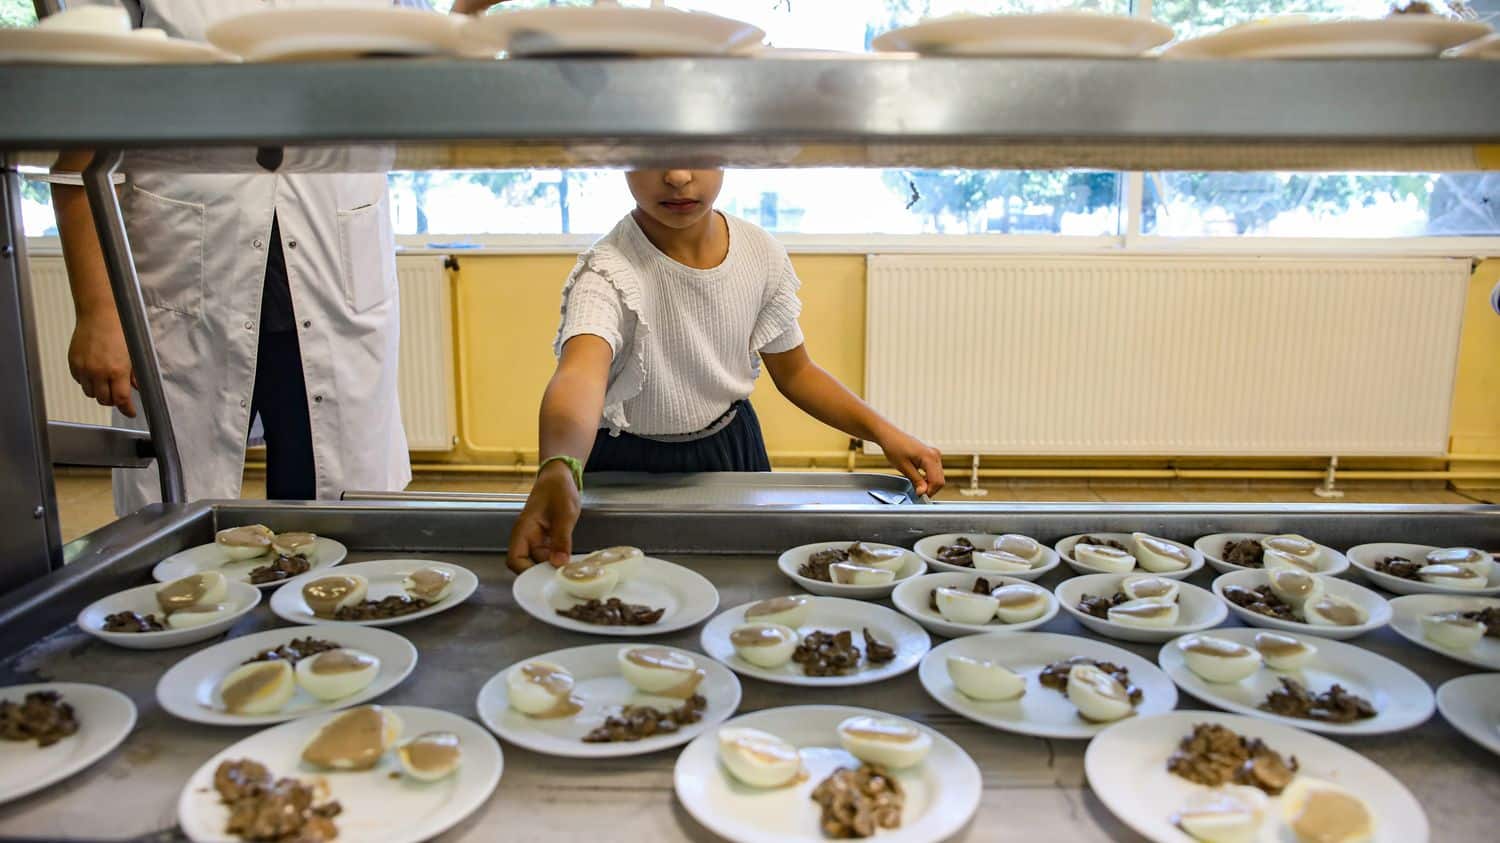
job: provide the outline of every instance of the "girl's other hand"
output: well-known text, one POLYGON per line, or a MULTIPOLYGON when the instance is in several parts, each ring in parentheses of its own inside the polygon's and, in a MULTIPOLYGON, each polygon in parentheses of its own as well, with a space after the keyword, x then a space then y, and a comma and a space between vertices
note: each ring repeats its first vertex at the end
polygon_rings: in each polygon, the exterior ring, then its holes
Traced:
POLYGON ((895 430, 877 441, 889 463, 911 481, 917 495, 935 495, 945 484, 942 468, 940 451, 899 430, 895 430))
POLYGON ((526 503, 511 532, 507 564, 513 572, 520 573, 538 563, 549 563, 558 568, 567 564, 571 557, 572 534, 581 510, 579 491, 569 467, 561 462, 552 462, 545 466, 538 475, 526 503))

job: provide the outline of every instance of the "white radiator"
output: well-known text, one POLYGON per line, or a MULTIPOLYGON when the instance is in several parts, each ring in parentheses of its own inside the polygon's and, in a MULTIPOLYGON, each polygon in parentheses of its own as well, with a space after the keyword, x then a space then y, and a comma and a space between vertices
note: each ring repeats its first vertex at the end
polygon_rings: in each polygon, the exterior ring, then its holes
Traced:
POLYGON ((51 420, 104 425, 110 424, 111 412, 84 395, 70 375, 67 358, 68 348, 75 323, 75 316, 64 263, 61 257, 35 257, 30 260, 31 293, 45 404, 51 420))
POLYGON ((1438 455, 1445 452, 1469 261, 1440 259, 1327 260, 1231 258, 1052 258, 872 256, 869 261, 866 338, 866 390, 870 402, 904 428, 953 454, 1057 454, 1438 455))

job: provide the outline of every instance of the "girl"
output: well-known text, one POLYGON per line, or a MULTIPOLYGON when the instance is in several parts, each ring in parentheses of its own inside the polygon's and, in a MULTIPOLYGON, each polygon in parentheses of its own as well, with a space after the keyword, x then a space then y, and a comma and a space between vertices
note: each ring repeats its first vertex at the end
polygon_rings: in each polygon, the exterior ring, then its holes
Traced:
POLYGON ((763 229, 712 210, 724 178, 721 170, 675 170, 629 171, 626 182, 638 206, 580 258, 564 289, 561 322, 554 349, 560 361, 543 397, 540 412, 540 467, 531 493, 510 537, 509 564, 517 572, 543 561, 562 566, 569 560, 585 460, 589 471, 701 472, 771 470, 757 417, 747 399, 763 362, 780 392, 809 415, 852 436, 879 444, 889 462, 911 480, 918 494, 933 494, 944 485, 940 453, 892 425, 809 358, 797 319, 801 309, 797 279, 784 249, 763 229))

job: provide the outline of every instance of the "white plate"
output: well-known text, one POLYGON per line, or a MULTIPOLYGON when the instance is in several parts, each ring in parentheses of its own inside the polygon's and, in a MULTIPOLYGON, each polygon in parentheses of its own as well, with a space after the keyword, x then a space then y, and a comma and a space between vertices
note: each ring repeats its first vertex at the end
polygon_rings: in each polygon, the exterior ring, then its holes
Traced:
POLYGON ((877 641, 895 649, 896 657, 885 664, 872 666, 866 660, 855 673, 843 676, 813 677, 804 674, 800 665, 794 662, 772 669, 758 667, 743 660, 736 653, 728 637, 734 628, 745 623, 744 612, 754 601, 725 610, 704 626, 700 638, 702 651, 741 675, 782 684, 813 687, 850 686, 877 682, 897 676, 914 668, 931 646, 927 633, 916 623, 898 612, 875 604, 842 598, 815 597, 810 600, 808 619, 798 630, 800 636, 805 636, 815 630, 833 632, 848 629, 853 632, 856 644, 864 651, 862 629, 868 628, 877 641))
POLYGON ((1179 696, 1171 680, 1152 662, 1118 647, 1087 638, 1051 633, 1032 633, 1024 636, 986 635, 954 639, 932 649, 922 661, 918 676, 926 692, 947 709, 981 724, 1004 731, 1049 738, 1088 739, 1111 725, 1083 720, 1065 694, 1039 685, 1039 673, 1049 664, 1077 656, 1112 662, 1128 669, 1132 683, 1144 692, 1133 719, 1171 711, 1179 696), (1017 700, 998 702, 978 702, 958 692, 947 672, 947 657, 957 654, 996 662, 1024 676, 1027 691, 1017 700))
POLYGON ((1454 57, 1470 59, 1486 59, 1493 60, 1500 59, 1500 34, 1491 34, 1462 46, 1451 53, 1454 57))
POLYGON ((1004 585, 1029 584, 1022 580, 996 574, 944 572, 924 575, 904 581, 892 594, 892 601, 899 610, 933 633, 947 637, 953 637, 994 632, 1001 633, 1015 633, 1035 628, 1049 622, 1058 613, 1058 601, 1052 594, 1039 586, 1033 586, 1045 593, 1048 605, 1042 615, 1030 621, 1008 624, 994 617, 986 624, 973 625, 949 621, 930 607, 930 596, 936 588, 944 586, 972 590, 975 580, 983 575, 996 589, 1004 585))
POLYGON ((469 53, 462 22, 459 17, 406 8, 287 9, 262 9, 221 19, 208 26, 205 36, 215 46, 252 62, 355 59, 366 56, 461 56, 469 53))
MULTIPOLYGON (((1134 548, 1134 539, 1130 533, 1103 532, 1091 532, 1067 537, 1058 541, 1054 547, 1063 560, 1078 574, 1112 573, 1075 560, 1072 555, 1073 548, 1084 535, 1107 539, 1118 542, 1127 548, 1134 548)), ((1151 573, 1155 576, 1177 580, 1184 580, 1205 566, 1204 554, 1189 546, 1177 541, 1158 537, 1177 545, 1188 553, 1191 560, 1189 567, 1180 571, 1157 573, 1147 571, 1137 563, 1136 567, 1128 573, 1151 573)))
POLYGON ((1473 674, 1453 679, 1443 684, 1437 691, 1437 706, 1443 716, 1453 727, 1478 744, 1496 754, 1500 754, 1500 674, 1473 674))
POLYGON ((1398 577, 1378 571, 1374 568, 1375 561, 1393 556, 1408 558, 1415 562, 1420 562, 1428 552, 1442 548, 1419 544, 1386 542, 1364 544, 1351 548, 1348 552, 1348 559, 1363 578, 1378 587, 1396 594, 1441 594, 1459 596, 1485 596, 1500 595, 1500 564, 1493 565, 1486 587, 1478 589, 1466 589, 1451 587, 1398 577))
MULTIPOLYGON (((842 749, 836 732, 838 724, 853 716, 890 717, 885 712, 842 706, 795 706, 758 711, 730 720, 725 726, 754 728, 772 733, 797 746, 808 774, 806 780, 777 789, 754 789, 733 780, 719 762, 716 732, 705 733, 681 752, 674 770, 674 785, 679 801, 697 821, 723 838, 740 843, 822 843, 828 839, 819 830, 819 807, 809 798, 813 789, 837 768, 858 766, 860 762, 842 749)), ((932 748, 923 764, 892 771, 907 797, 899 829, 881 830, 876 838, 883 843, 927 843, 948 839, 967 823, 979 806, 982 783, 979 768, 962 748, 935 729, 913 723, 932 737, 932 748)))
MULTIPOLYGON (((1350 644, 1301 634, 1296 637, 1318 650, 1308 665, 1297 671, 1284 672, 1265 667, 1237 683, 1209 683, 1189 669, 1175 640, 1164 645, 1158 655, 1158 663, 1180 689, 1216 707, 1310 731, 1339 735, 1366 735, 1396 732, 1416 727, 1430 719, 1435 705, 1430 686, 1415 673, 1383 656, 1350 644), (1314 693, 1324 692, 1335 683, 1370 701, 1377 711, 1376 717, 1345 724, 1279 716, 1256 708, 1270 691, 1280 688, 1282 675, 1297 681, 1314 693)), ((1257 629, 1239 627, 1212 631, 1211 635, 1252 648, 1257 629)))
POLYGON ((1400 635, 1413 643, 1454 660, 1489 670, 1500 670, 1500 638, 1486 636, 1470 651, 1458 651, 1435 644, 1426 638, 1421 625, 1421 617, 1430 614, 1460 610, 1469 611, 1491 607, 1500 607, 1500 598, 1468 597, 1453 595, 1409 595, 1392 599, 1389 604, 1392 610, 1391 627, 1400 635))
MULTIPOLYGON (((979 547, 990 547, 999 535, 979 533, 950 533, 926 537, 917 541, 914 546, 914 552, 926 562, 930 568, 940 571, 964 573, 975 573, 976 569, 941 561, 937 557, 937 552, 941 547, 952 544, 960 537, 964 538, 979 547)), ((1028 571, 1003 574, 1005 576, 1021 580, 1034 581, 1057 567, 1062 560, 1056 551, 1043 545, 1043 562, 1028 571)))
POLYGON ((319 798, 339 801, 343 809, 335 819, 339 840, 409 843, 431 839, 461 821, 486 802, 496 788, 503 770, 503 755, 495 739, 467 718, 431 708, 396 706, 389 709, 403 721, 403 740, 431 731, 451 732, 459 737, 462 754, 461 766, 452 775, 431 783, 417 782, 405 776, 390 777, 401 769, 394 751, 388 752, 373 769, 362 771, 330 771, 305 765, 299 760, 303 747, 333 715, 311 716, 259 732, 228 747, 200 766, 184 787, 178 801, 178 819, 185 834, 196 843, 242 843, 241 839, 223 833, 229 813, 213 788, 213 774, 223 760, 251 759, 263 763, 275 776, 290 776, 319 784, 319 798))
POLYGON ((523 714, 509 707, 506 674, 514 665, 509 665, 487 681, 478 694, 477 705, 480 720, 497 735, 512 744, 544 754, 580 758, 608 758, 646 754, 681 745, 732 716, 741 701, 741 684, 732 672, 710 658, 677 648, 671 648, 691 658, 706 674, 698 690, 708 704, 701 720, 674 733, 657 735, 636 742, 586 743, 581 738, 626 704, 647 704, 662 710, 679 707, 683 701, 640 692, 619 674, 617 655, 622 648, 641 646, 641 642, 618 642, 565 649, 533 657, 562 666, 575 677, 574 696, 583 709, 573 717, 540 719, 523 714))
POLYGON ((1095 574, 1071 578, 1060 583, 1055 592, 1057 601, 1067 613, 1088 629, 1103 636, 1125 641, 1145 643, 1159 643, 1183 634, 1206 630, 1220 625, 1227 619, 1228 611, 1225 601, 1206 589, 1184 582, 1179 583, 1179 622, 1171 627, 1157 629, 1130 626, 1090 615, 1077 608, 1078 602, 1086 595, 1110 597, 1119 592, 1119 583, 1128 575, 1112 574, 1095 574))
POLYGON ((232 62, 235 57, 206 44, 179 38, 156 38, 134 34, 120 34, 25 28, 2 28, 0 32, 0 63, 95 64, 198 64, 232 62))
MULTIPOLYGON (((222 549, 214 543, 208 543, 173 554, 160 562, 153 568, 152 575, 159 582, 168 582, 207 570, 217 570, 232 580, 248 582, 251 570, 274 561, 270 555, 244 561, 230 561, 222 549)), ((314 555, 310 562, 309 574, 337 565, 347 556, 347 548, 338 541, 320 536, 316 538, 314 555)), ((288 579, 259 584, 259 588, 272 589, 292 580, 288 579)))
POLYGON ((77 624, 83 631, 108 643, 125 648, 147 650, 167 649, 201 642, 217 636, 230 629, 238 619, 254 609, 261 601, 261 590, 247 583, 231 581, 224 601, 234 606, 233 611, 217 621, 191 628, 135 633, 106 632, 103 628, 106 616, 123 611, 133 611, 140 614, 155 613, 160 620, 164 615, 156 600, 156 592, 160 584, 147 585, 123 591, 96 601, 81 611, 76 620, 77 624))
POLYGON ((872 48, 881 51, 909 51, 933 55, 994 56, 1121 57, 1138 56, 1171 40, 1175 34, 1169 26, 1140 18, 1080 12, 1060 11, 1027 14, 959 15, 929 20, 882 34, 872 41, 872 48))
POLYGON ((1292 622, 1259 614, 1239 606, 1224 597, 1224 588, 1231 584, 1253 589, 1267 584, 1267 573, 1257 570, 1245 570, 1221 575, 1212 582, 1212 591, 1224 601, 1230 612, 1248 625, 1333 639, 1345 640, 1354 638, 1386 625, 1391 617, 1391 609, 1386 600, 1373 591, 1350 581, 1331 577, 1323 577, 1326 593, 1353 602, 1367 613, 1368 619, 1365 624, 1354 626, 1317 626, 1301 622, 1292 622))
POLYGON ((777 564, 782 573, 811 593, 820 595, 858 599, 881 599, 889 596, 900 583, 926 572, 926 562, 913 551, 891 545, 873 542, 862 542, 865 546, 873 548, 893 548, 902 550, 904 554, 902 566, 896 571, 893 581, 889 584, 865 586, 840 584, 811 579, 798 573, 801 566, 815 553, 830 549, 847 549, 856 540, 813 543, 793 548, 780 555, 777 564))
POLYGON ((16 703, 21 703, 28 692, 53 691, 62 694, 62 701, 73 706, 79 725, 77 733, 41 749, 35 741, 20 742, 0 741, 0 805, 25 796, 82 771, 112 751, 131 733, 137 719, 137 710, 130 698, 115 690, 97 685, 61 682, 0 687, 0 699, 16 703))
MULTIPOLYGON (((1225 562, 1222 558, 1225 544, 1230 541, 1262 540, 1276 534, 1264 533, 1215 533, 1199 538, 1194 544, 1194 548, 1204 556, 1207 564, 1220 573, 1228 573, 1244 570, 1262 570, 1225 562)), ((1349 566, 1349 561, 1344 554, 1326 545, 1317 544, 1322 552, 1317 573, 1330 576, 1342 574, 1349 566)))
MULTIPOLYGON (((1200 787, 1167 771, 1166 761, 1197 723, 1218 723, 1248 738, 1259 738, 1284 757, 1296 756, 1304 776, 1335 783, 1360 796, 1375 818, 1375 843, 1426 843, 1430 833, 1422 807, 1404 785, 1373 761, 1330 740, 1280 724, 1247 717, 1203 711, 1181 711, 1148 718, 1123 720, 1102 733, 1086 748, 1085 771, 1089 787, 1116 817, 1139 833, 1158 843, 1193 843, 1193 839, 1173 825, 1172 817, 1200 787)), ((1258 843, 1285 843, 1293 838, 1274 819, 1281 815, 1280 797, 1271 797, 1258 843)))
POLYGON ((417 661, 417 649, 403 637, 389 631, 342 624, 276 629, 232 639, 202 650, 178 662, 161 677, 156 688, 157 700, 168 713, 185 720, 214 725, 246 726, 279 723, 308 715, 346 708, 378 697, 402 682, 413 670, 417 661), (373 682, 360 692, 338 700, 320 701, 299 688, 281 712, 262 715, 231 714, 223 710, 217 687, 225 676, 257 653, 303 637, 311 637, 330 641, 374 655, 380 660, 379 672, 373 682))
POLYGON ((269 603, 272 611, 283 619, 296 624, 340 624, 379 627, 400 625, 452 609, 467 600, 478 589, 478 577, 465 568, 450 563, 418 559, 388 559, 348 564, 339 568, 335 575, 360 575, 368 580, 367 600, 380 600, 389 596, 406 594, 403 583, 406 576, 414 571, 429 568, 445 570, 454 575, 450 593, 440 601, 422 610, 391 618, 353 621, 344 621, 320 618, 310 610, 302 593, 303 587, 309 582, 329 575, 327 571, 314 570, 289 581, 286 587, 276 592, 269 603))
POLYGON ((500 11, 471 19, 469 26, 475 38, 513 57, 577 54, 642 55, 714 55, 741 54, 753 50, 764 41, 764 31, 748 23, 701 12, 689 12, 665 8, 632 8, 600 5, 591 7, 555 7, 500 11))
POLYGON ((592 624, 562 616, 557 611, 588 602, 568 595, 558 584, 556 569, 546 564, 535 565, 516 578, 513 585, 513 595, 518 605, 535 618, 557 627, 588 634, 618 637, 636 637, 661 634, 691 627, 710 616, 718 608, 719 594, 711 582, 693 570, 661 559, 646 557, 633 562, 633 573, 604 598, 617 597, 622 601, 666 610, 659 622, 646 626, 612 626, 592 624))
POLYGON ((1282 21, 1272 20, 1243 24, 1175 44, 1164 52, 1164 57, 1186 59, 1322 59, 1345 58, 1434 58, 1444 51, 1487 35, 1492 30, 1487 24, 1455 20, 1435 15, 1399 15, 1388 18, 1357 20, 1311 20, 1295 17, 1282 21))

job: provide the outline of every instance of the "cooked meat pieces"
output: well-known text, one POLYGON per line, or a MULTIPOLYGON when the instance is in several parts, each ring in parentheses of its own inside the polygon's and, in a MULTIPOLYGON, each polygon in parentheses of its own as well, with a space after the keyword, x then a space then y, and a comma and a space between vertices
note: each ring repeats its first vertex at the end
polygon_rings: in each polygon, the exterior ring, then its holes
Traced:
POLYGON ((1038 676, 1041 685, 1066 694, 1070 670, 1077 665, 1094 665, 1117 680, 1127 691, 1132 706, 1138 705, 1143 697, 1143 692, 1131 683, 1128 669, 1113 663, 1080 656, 1047 665, 1038 676))
POLYGON ((953 544, 940 546, 936 554, 938 560, 946 563, 966 567, 973 567, 972 555, 976 548, 971 541, 962 537, 958 537, 953 544))
POLYGON ((805 675, 817 677, 846 675, 858 669, 861 657, 860 648, 854 645, 851 631, 843 630, 836 633, 815 630, 807 635, 794 651, 792 661, 802 665, 805 675))
POLYGON ((1225 542, 1222 553, 1222 560, 1227 563, 1250 568, 1263 568, 1264 549, 1260 541, 1253 539, 1246 539, 1238 541, 1231 540, 1225 542))
POLYGON ((165 625, 154 614, 148 613, 143 615, 132 611, 124 611, 107 615, 104 620, 103 631, 115 633, 140 633, 161 631, 165 630, 165 625))
POLYGON ((1126 546, 1121 542, 1114 540, 1092 535, 1085 535, 1078 539, 1078 544, 1085 544, 1109 547, 1127 553, 1133 553, 1132 549, 1126 546))
POLYGON ((264 650, 242 663, 247 664, 261 661, 284 660, 294 665, 302 659, 330 650, 339 649, 342 645, 329 641, 308 636, 294 639, 287 643, 271 649, 264 650))
POLYGON ((1246 609, 1266 616, 1294 622, 1302 622, 1291 605, 1284 602, 1266 585, 1260 586, 1252 590, 1241 586, 1229 585, 1223 589, 1223 596, 1231 602, 1246 609))
POLYGON ((246 840, 267 843, 319 843, 337 838, 337 828, 332 819, 342 811, 338 801, 315 805, 315 794, 312 787, 292 778, 274 779, 264 765, 248 759, 221 762, 214 774, 214 788, 231 813, 225 831, 246 840))
POLYGON ((1486 625, 1486 636, 1500 638, 1500 607, 1490 607, 1462 613, 1465 618, 1478 621, 1486 625))
POLYGON ((1199 785, 1217 787, 1231 783, 1257 787, 1272 796, 1279 794, 1290 782, 1299 768, 1296 757, 1285 759, 1259 739, 1247 739, 1220 724, 1201 723, 1194 726, 1192 733, 1181 740, 1177 749, 1168 759, 1167 767, 1170 772, 1199 785))
POLYGON ((1304 685, 1283 675, 1280 679, 1281 688, 1271 691, 1264 702, 1259 705, 1260 709, 1277 715, 1335 723, 1348 723, 1376 716, 1377 712, 1370 701, 1346 690, 1340 684, 1334 684, 1327 692, 1312 694, 1304 685))
POLYGON ((821 807, 820 825, 825 836, 832 839, 872 838, 880 829, 894 829, 899 827, 904 806, 904 792, 899 782, 879 765, 863 764, 857 769, 843 768, 836 770, 812 790, 811 799, 821 807))
POLYGON ((1423 567, 1422 563, 1412 561, 1403 557, 1391 556, 1374 562, 1374 567, 1376 571, 1392 576, 1415 581, 1419 579, 1418 572, 1423 567))
POLYGON ((62 700, 62 694, 51 691, 35 691, 27 694, 20 704, 0 699, 0 739, 11 741, 36 741, 39 747, 50 746, 78 732, 79 724, 72 706, 62 700))
POLYGON ((1108 598, 1102 596, 1086 595, 1080 599, 1077 608, 1086 614, 1102 619, 1108 619, 1108 613, 1109 609, 1122 604, 1129 600, 1128 596, 1122 593, 1118 593, 1108 598))
POLYGON ((862 633, 865 644, 865 653, 867 660, 873 664, 882 664, 894 660, 896 653, 893 648, 878 641, 873 635, 868 628, 863 628, 862 633))
MULTIPOLYGON (((992 585, 985 577, 977 577, 973 585, 972 592, 980 594, 989 594, 999 585, 992 585)), ((929 608, 934 612, 940 612, 937 602, 936 588, 929 595, 929 608)))
POLYGON ((262 584, 286 580, 307 572, 310 568, 310 564, 307 559, 301 556, 292 556, 280 555, 272 563, 253 568, 248 576, 251 584, 262 584))
POLYGON ((611 597, 604 601, 592 599, 569 608, 556 610, 559 615, 590 624, 609 626, 642 626, 654 624, 660 621, 665 612, 665 608, 653 608, 645 605, 625 603, 618 598, 611 597))
POLYGON ((684 702, 682 706, 665 712, 650 706, 625 705, 618 714, 609 716, 605 722, 585 735, 582 740, 589 743, 620 742, 631 742, 661 734, 675 733, 683 726, 699 722, 707 704, 704 696, 695 694, 684 702))
POLYGON ((433 605, 430 601, 401 594, 394 594, 379 600, 366 600, 359 604, 339 608, 335 614, 335 619, 345 621, 387 619, 406 615, 421 611, 433 605))
POLYGON ((841 548, 831 548, 811 554, 807 561, 799 567, 799 574, 810 579, 826 582, 832 582, 830 566, 835 563, 848 561, 850 555, 847 549, 841 548))

